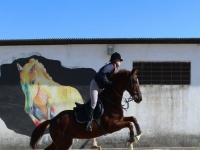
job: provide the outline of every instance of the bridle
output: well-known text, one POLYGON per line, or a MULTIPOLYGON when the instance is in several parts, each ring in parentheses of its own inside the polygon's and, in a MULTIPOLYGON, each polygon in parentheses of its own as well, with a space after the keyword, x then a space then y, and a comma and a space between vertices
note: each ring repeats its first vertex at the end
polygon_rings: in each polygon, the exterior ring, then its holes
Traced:
MULTIPOLYGON (((134 92, 134 86, 132 78, 133 80, 133 76, 129 77, 132 79, 130 79, 131 81, 131 86, 133 90, 134 96, 136 95, 137 94, 141 94, 141 92, 136 92, 136 89, 134 92)), ((139 82, 137 78, 137 84, 139 85, 139 82)), ((128 84, 126 88, 126 90, 129 84, 129 81, 128 84)), ((136 76, 137 77, 137 75, 133 75, 136 76)), ((134 97, 134 98, 135 98, 136 97, 134 97)), ((133 98, 133 100, 134 100, 134 99, 133 98)))
MULTIPOLYGON (((113 85, 112 86, 114 91, 126 104, 126 107, 124 107, 125 105, 122 105, 120 106, 111 101, 104 97, 105 99, 114 105, 120 107, 125 110, 126 110, 126 112, 129 107, 129 102, 134 101, 136 99, 136 95, 139 94, 141 94, 141 92, 136 92, 136 90, 134 90, 134 86, 133 81, 134 77, 132 76, 130 76, 130 80, 129 80, 125 89, 126 91, 127 89, 127 88, 131 82, 131 85, 134 95, 132 98, 131 94, 129 98, 123 98, 115 89, 113 85)), ((136 76, 135 74, 134 76, 136 76)))
MULTIPOLYGON (((126 104, 128 106, 125 108, 123 107, 124 110, 127 110, 129 107, 129 102, 133 101, 137 98, 137 94, 141 94, 141 92, 136 92, 136 89, 135 91, 133 81, 134 77, 132 76, 130 76, 131 86, 134 94, 132 98, 131 94, 129 98, 125 98, 121 97, 126 104)), ((130 82, 129 81, 125 89, 127 90, 127 86, 128 87, 130 82)), ((138 80, 137 78, 137 84, 139 85, 138 80)), ((136 76, 137 77, 137 75, 133 75, 136 76)))

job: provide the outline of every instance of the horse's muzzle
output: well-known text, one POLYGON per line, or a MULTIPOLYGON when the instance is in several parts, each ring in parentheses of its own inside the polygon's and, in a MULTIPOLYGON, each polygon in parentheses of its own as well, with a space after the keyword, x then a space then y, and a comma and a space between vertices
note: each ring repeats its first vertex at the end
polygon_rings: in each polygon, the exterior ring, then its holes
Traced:
POLYGON ((137 103, 140 103, 142 101, 142 97, 140 93, 139 95, 135 95, 134 97, 134 101, 137 103))

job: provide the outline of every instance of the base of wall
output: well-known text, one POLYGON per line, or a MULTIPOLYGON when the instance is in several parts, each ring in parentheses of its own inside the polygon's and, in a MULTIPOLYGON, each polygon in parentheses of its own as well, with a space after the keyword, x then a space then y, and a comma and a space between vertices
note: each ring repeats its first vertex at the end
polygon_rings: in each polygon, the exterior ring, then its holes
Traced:
MULTIPOLYGON (((140 140, 136 145, 134 142, 133 147, 136 148, 148 149, 151 147, 161 148, 166 147, 165 150, 167 150, 176 147, 183 149, 185 148, 189 148, 200 147, 200 143, 199 142, 200 136, 192 135, 176 135, 172 136, 168 135, 164 136, 152 136, 150 137, 143 135, 140 140)), ((5 138, 4 137, 0 137, 0 149, 26 149, 30 149, 29 144, 30 137, 10 136, 5 138)), ((97 137, 97 141, 98 145, 105 149, 106 148, 118 148, 122 149, 126 147, 125 146, 126 138, 120 137, 103 136, 98 138, 97 137)), ((50 145, 51 141, 49 134, 45 134, 42 139, 38 142, 38 149, 42 149, 50 145)), ((78 149, 84 144, 86 140, 81 140, 75 139, 71 149, 78 149)), ((85 147, 85 149, 89 149, 92 145, 92 141, 91 139, 85 147)))

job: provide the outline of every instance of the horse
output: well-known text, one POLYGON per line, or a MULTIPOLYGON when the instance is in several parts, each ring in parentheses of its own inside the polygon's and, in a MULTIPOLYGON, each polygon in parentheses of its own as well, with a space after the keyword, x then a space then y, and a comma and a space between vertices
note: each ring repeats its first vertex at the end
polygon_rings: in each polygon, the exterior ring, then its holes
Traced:
MULTIPOLYGON (((137 76, 138 69, 132 69, 132 71, 125 70, 121 70, 113 74, 110 79, 113 84, 108 86, 103 90, 101 94, 102 96, 101 100, 103 104, 104 108, 104 112, 101 118, 102 123, 107 133, 112 133, 120 130, 123 128, 129 128, 130 132, 130 139, 126 142, 133 143, 134 141, 134 136, 133 123, 134 123, 137 133, 139 136, 142 132, 136 118, 132 116, 124 117, 123 112, 122 97, 125 90, 129 93, 132 98, 136 103, 140 103, 142 100, 142 94, 140 90, 139 83, 137 76), (106 95, 109 95, 110 99, 107 98, 106 95)), ((78 123, 76 119, 74 110, 65 110, 60 113, 51 120, 47 120, 42 123, 33 130, 30 140, 30 145, 34 150, 37 146, 37 143, 44 133, 48 125, 49 127, 49 132, 52 139, 52 143, 44 150, 67 150, 72 144, 73 138, 82 139, 88 139, 98 137, 104 135, 104 134, 98 125, 94 121, 92 122, 93 128, 92 132, 85 131, 86 123, 78 123)))
POLYGON ((83 100, 78 90, 70 86, 63 86, 55 82, 52 78, 46 71, 45 67, 39 61, 34 59, 35 58, 31 58, 28 63, 26 63, 22 68, 21 65, 17 63, 17 67, 19 72, 20 77, 20 81, 23 92, 25 96, 25 105, 24 109, 26 113, 30 116, 36 126, 37 126, 44 121, 51 119, 57 115, 59 113, 64 110, 69 109, 67 110, 72 110, 74 106, 74 102, 83 103, 83 100))

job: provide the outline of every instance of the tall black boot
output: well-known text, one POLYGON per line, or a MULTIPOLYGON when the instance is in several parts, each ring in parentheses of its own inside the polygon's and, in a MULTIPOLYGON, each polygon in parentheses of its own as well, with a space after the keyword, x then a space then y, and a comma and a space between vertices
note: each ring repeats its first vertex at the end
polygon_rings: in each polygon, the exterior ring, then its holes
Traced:
POLYGON ((88 112, 88 118, 89 116, 88 123, 86 129, 88 131, 92 131, 92 126, 93 114, 94 110, 90 105, 88 112))

